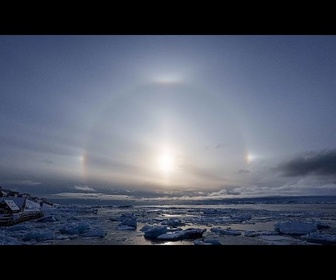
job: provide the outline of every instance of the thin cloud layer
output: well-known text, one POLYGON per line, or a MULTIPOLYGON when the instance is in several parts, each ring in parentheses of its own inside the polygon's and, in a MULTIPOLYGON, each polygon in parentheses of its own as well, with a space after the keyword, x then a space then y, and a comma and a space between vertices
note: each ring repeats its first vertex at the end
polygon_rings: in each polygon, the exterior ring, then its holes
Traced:
POLYGON ((56 193, 74 193, 74 198, 80 195, 94 197, 113 194, 126 194, 129 188, 133 197, 202 197, 221 197, 296 193, 304 195, 315 188, 318 194, 321 186, 332 194, 336 178, 336 170, 335 97, 336 85, 332 73, 336 73, 336 36, 124 36, 0 36, 0 81, 1 93, 0 106, 0 186, 44 196, 56 193), (307 178, 303 189, 299 179, 307 178), (310 150, 323 152, 299 154, 310 150), (295 158, 287 155, 301 155, 295 158))
POLYGON ((109 200, 125 200, 130 199, 130 196, 124 195, 112 195, 101 193, 90 193, 68 192, 64 192, 62 193, 57 193, 52 195, 55 197, 62 198, 66 198, 85 199, 90 199, 109 200))
POLYGON ((0 184, 9 185, 16 185, 33 186, 40 185, 41 183, 42 182, 37 182, 29 180, 3 180, 5 181, 0 181, 0 184))

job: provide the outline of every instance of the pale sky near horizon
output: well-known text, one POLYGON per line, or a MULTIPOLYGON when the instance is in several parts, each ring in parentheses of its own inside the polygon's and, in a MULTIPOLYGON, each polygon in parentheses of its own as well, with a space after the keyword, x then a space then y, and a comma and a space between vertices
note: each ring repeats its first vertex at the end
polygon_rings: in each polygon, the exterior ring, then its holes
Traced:
POLYGON ((336 195, 336 36, 327 35, 112 35, 0 35, 0 185, 9 188, 27 187, 43 193, 72 192, 91 192, 108 193, 117 189, 122 193, 152 192, 157 194, 172 193, 177 196, 284 195, 336 195))

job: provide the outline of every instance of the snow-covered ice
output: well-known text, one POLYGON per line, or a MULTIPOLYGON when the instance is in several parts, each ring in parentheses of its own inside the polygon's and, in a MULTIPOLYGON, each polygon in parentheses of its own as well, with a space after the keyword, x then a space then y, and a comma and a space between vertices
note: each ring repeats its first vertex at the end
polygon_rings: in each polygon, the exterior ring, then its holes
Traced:
POLYGON ((197 239, 193 241, 193 244, 196 245, 222 245, 218 240, 214 239, 206 239, 200 240, 202 239, 197 239))
POLYGON ((167 233, 167 227, 165 226, 154 226, 149 228, 148 227, 145 231, 144 229, 144 237, 148 239, 156 239, 161 235, 167 233))
POLYGON ((141 245, 168 244, 191 245, 243 245, 247 244, 274 245, 283 245, 294 244, 305 245, 336 244, 336 203, 310 203, 287 204, 283 203, 216 204, 186 205, 137 205, 122 207, 111 205, 96 205, 58 204, 53 207, 44 207, 44 216, 38 219, 27 221, 11 226, 0 226, 0 245, 71 244, 137 244, 141 245))
POLYGON ((214 227, 210 229, 212 232, 222 235, 241 235, 241 231, 235 230, 229 229, 231 228, 225 229, 218 227, 214 227))
POLYGON ((173 241, 187 239, 194 239, 202 237, 203 233, 207 230, 205 229, 187 228, 188 229, 162 234, 157 237, 158 240, 169 240, 173 241))
POLYGON ((336 235, 324 234, 314 232, 314 233, 307 234, 304 238, 305 239, 309 242, 317 243, 322 244, 336 244, 336 235))
POLYGON ((118 229, 123 230, 136 230, 137 226, 137 217, 136 217, 133 215, 125 215, 121 217, 121 221, 118 226, 118 229))
POLYGON ((302 235, 317 231, 317 227, 316 223, 309 222, 295 221, 288 221, 284 222, 278 223, 274 225, 276 231, 277 231, 283 234, 292 235, 302 235))

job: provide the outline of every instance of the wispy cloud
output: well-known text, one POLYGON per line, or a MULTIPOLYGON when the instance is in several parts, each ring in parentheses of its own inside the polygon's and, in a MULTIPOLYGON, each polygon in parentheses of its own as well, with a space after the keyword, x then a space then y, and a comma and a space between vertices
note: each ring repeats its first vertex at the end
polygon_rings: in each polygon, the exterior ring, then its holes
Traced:
POLYGON ((251 173, 249 170, 243 169, 241 169, 236 172, 239 174, 246 174, 251 173))
POLYGON ((224 143, 218 143, 220 144, 212 145, 206 145, 202 148, 205 150, 212 150, 216 149, 215 150, 223 148, 225 146, 224 143))
POLYGON ((208 195, 208 196, 212 198, 217 197, 227 197, 232 195, 237 196, 235 195, 240 195, 240 192, 238 191, 238 187, 227 187, 229 188, 225 188, 217 192, 213 192, 208 195))
POLYGON ((219 149, 223 147, 225 145, 222 143, 218 144, 217 144, 215 148, 215 149, 219 149))
POLYGON ((75 185, 74 188, 74 190, 82 191, 87 192, 96 192, 96 190, 90 187, 86 186, 81 186, 75 185))
POLYGON ((5 181, 0 181, 1 184, 8 185, 18 185, 31 186, 40 185, 41 183, 42 182, 37 182, 29 180, 3 180, 5 181))
POLYGON ((289 194, 294 195, 336 195, 336 183, 334 179, 329 177, 326 178, 317 176, 313 177, 307 177, 294 178, 290 181, 276 188, 277 192, 289 194))

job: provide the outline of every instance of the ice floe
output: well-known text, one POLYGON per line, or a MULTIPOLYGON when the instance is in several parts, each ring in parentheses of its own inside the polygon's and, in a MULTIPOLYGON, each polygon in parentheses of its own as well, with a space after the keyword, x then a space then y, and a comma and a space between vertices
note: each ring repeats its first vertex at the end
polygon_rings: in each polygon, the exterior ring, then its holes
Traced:
POLYGON ((324 234, 319 233, 315 232, 307 234, 302 238, 306 239, 309 243, 310 242, 322 244, 336 244, 336 235, 324 234))
POLYGON ((317 231, 317 227, 316 223, 312 222, 291 221, 285 221, 287 222, 282 222, 274 224, 274 229, 279 232, 283 234, 292 235, 302 235, 317 231))
POLYGON ((157 237, 158 240, 167 240, 174 241, 188 239, 194 239, 202 237, 203 233, 207 230, 206 229, 190 228, 187 229, 178 231, 162 234, 158 236, 157 237))
POLYGON ((193 243, 195 245, 221 245, 223 244, 219 241, 215 239, 206 239, 200 240, 202 239, 196 239, 198 240, 194 240, 193 243))
POLYGON ((218 227, 214 227, 210 229, 211 231, 212 232, 223 235, 235 235, 233 236, 241 235, 241 231, 237 230, 233 230, 229 228, 230 229, 225 229, 218 227))

